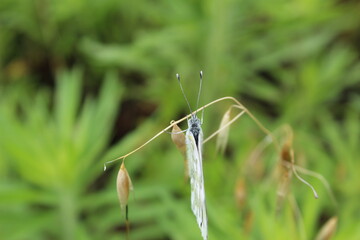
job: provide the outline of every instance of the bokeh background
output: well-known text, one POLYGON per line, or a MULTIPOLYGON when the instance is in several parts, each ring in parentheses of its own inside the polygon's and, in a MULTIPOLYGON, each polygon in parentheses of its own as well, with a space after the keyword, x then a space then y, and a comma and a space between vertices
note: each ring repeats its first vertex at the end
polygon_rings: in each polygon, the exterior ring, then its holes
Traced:
MULTIPOLYGON (((8 240, 27 239, 125 239, 124 213, 120 211, 115 182, 120 162, 109 165, 107 171, 103 172, 103 163, 133 150, 171 122, 189 113, 174 74, 179 72, 190 103, 195 109, 200 70, 204 71, 204 82, 200 100, 201 105, 223 96, 232 96, 240 100, 268 128, 276 133, 285 124, 292 126, 294 133, 294 148, 297 165, 325 176, 337 200, 332 200, 321 181, 310 176, 301 175, 318 190, 320 198, 316 201, 308 188, 293 177, 288 198, 279 217, 275 215, 278 180, 273 176, 280 157, 271 145, 264 149, 253 167, 248 167, 248 161, 265 135, 247 115, 232 125, 225 155, 215 152, 215 140, 204 145, 204 170, 209 222, 209 239, 314 239, 325 222, 334 216, 338 217, 337 231, 332 239, 360 239, 360 146, 360 3, 355 0, 240 0, 179 1, 65 0, 0 0, 0 239, 8 240)), ((129 198, 130 239, 200 239, 201 235, 190 207, 189 185, 184 178, 184 163, 181 155, 171 141, 169 134, 164 134, 145 148, 126 159, 126 165, 135 189, 129 198)), ((231 102, 223 102, 206 109, 203 127, 205 137, 215 130, 231 102)), ((280 142, 284 141, 282 134, 276 134, 280 142)))

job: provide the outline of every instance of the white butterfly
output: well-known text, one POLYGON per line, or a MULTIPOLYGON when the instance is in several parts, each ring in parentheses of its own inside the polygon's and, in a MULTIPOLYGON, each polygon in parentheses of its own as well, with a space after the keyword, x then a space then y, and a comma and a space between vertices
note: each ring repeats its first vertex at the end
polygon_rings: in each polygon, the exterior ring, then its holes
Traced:
MULTIPOLYGON (((201 127, 202 122, 200 120, 194 113, 188 120, 188 128, 186 132, 186 145, 188 165, 189 174, 190 178, 191 190, 191 208, 195 216, 203 238, 204 240, 208 240, 207 220, 206 207, 205 191, 204 182, 202 160, 202 149, 203 135, 201 127)), ((191 109, 189 103, 184 92, 181 84, 179 75, 177 73, 177 77, 182 91, 191 112, 191 109)), ((202 72, 200 72, 200 87, 197 102, 198 105, 201 90, 202 80, 202 72)))
POLYGON ((187 153, 188 167, 190 179, 191 189, 191 207, 201 231, 203 239, 207 239, 207 221, 206 206, 205 193, 203 172, 202 159, 202 149, 203 135, 200 120, 193 114, 189 120, 188 118, 188 125, 189 127, 186 133, 186 141, 187 153))

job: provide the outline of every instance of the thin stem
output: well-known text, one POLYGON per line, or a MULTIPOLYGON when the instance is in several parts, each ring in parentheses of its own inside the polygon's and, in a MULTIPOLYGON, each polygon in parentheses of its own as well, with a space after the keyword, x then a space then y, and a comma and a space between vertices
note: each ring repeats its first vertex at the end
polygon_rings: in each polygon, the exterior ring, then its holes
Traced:
POLYGON ((230 125, 243 115, 246 112, 244 111, 241 112, 234 117, 233 119, 223 126, 213 133, 203 141, 203 145, 204 144, 212 138, 221 132, 222 130, 230 125))
POLYGON ((316 191, 312 185, 305 180, 299 176, 294 166, 294 164, 292 164, 292 169, 294 174, 299 180, 310 188, 311 188, 311 189, 313 192, 315 198, 318 199, 318 195, 316 191))
POLYGON ((126 239, 129 240, 130 227, 130 223, 128 217, 128 205, 126 205, 126 215, 125 219, 126 229, 126 239))
POLYGON ((232 106, 241 109, 247 113, 255 122, 264 133, 270 136, 274 141, 275 146, 278 150, 279 148, 275 138, 272 135, 270 131, 263 126, 257 118, 253 116, 251 112, 246 108, 237 100, 233 97, 227 96, 215 100, 201 107, 184 117, 176 121, 172 121, 172 123, 167 127, 159 132, 150 139, 140 146, 132 151, 124 155, 107 162, 104 165, 104 172, 106 169, 106 164, 108 164, 125 158, 136 152, 148 144, 163 133, 165 132, 176 124, 180 123, 181 122, 200 111, 216 103, 226 100, 231 100, 237 104, 232 106))
POLYGON ((238 104, 238 106, 235 105, 234 107, 236 107, 245 111, 265 134, 269 135, 273 140, 275 147, 279 152, 280 150, 280 148, 278 143, 276 139, 270 131, 265 127, 263 125, 247 108, 243 106, 240 102, 236 101, 238 104))
POLYGON ((255 148, 250 155, 250 156, 247 161, 247 165, 250 166, 254 166, 257 160, 261 155, 263 151, 264 151, 267 146, 273 142, 273 139, 270 137, 272 136, 267 135, 262 141, 257 144, 255 148))
POLYGON ((223 97, 218 99, 217 99, 205 105, 191 113, 184 117, 176 121, 172 121, 170 125, 164 129, 162 130, 150 139, 140 146, 132 151, 124 155, 114 159, 106 162, 104 165, 104 172, 106 169, 106 165, 125 158, 136 152, 148 144, 163 133, 165 132, 176 124, 177 124, 183 121, 188 118, 192 115, 197 113, 197 112, 202 110, 218 102, 226 100, 232 100, 238 104, 240 103, 234 98, 232 97, 223 97))
POLYGON ((325 178, 320 174, 307 169, 301 167, 296 165, 293 166, 298 170, 296 171, 298 171, 304 174, 314 177, 318 179, 322 182, 329 194, 331 199, 336 206, 337 204, 337 202, 335 197, 333 193, 329 184, 325 178))
POLYGON ((300 176, 297 172, 296 167, 295 169, 294 158, 294 153, 295 152, 291 151, 291 163, 283 161, 281 162, 286 165, 291 164, 290 168, 291 167, 294 174, 298 179, 299 180, 310 188, 313 192, 315 198, 318 199, 318 195, 316 191, 313 186, 301 177, 300 176))

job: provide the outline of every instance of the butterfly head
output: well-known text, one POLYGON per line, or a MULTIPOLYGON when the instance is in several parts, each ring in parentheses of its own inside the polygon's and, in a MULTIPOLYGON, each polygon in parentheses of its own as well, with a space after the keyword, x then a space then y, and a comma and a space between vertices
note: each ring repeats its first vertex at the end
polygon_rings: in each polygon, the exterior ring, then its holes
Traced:
POLYGON ((201 122, 199 118, 194 114, 192 114, 190 118, 188 120, 188 126, 190 129, 195 128, 197 128, 201 126, 201 122))
POLYGON ((201 122, 199 118, 194 114, 192 114, 190 118, 188 120, 188 130, 193 136, 195 140, 196 145, 198 148, 199 144, 199 135, 201 131, 201 122))

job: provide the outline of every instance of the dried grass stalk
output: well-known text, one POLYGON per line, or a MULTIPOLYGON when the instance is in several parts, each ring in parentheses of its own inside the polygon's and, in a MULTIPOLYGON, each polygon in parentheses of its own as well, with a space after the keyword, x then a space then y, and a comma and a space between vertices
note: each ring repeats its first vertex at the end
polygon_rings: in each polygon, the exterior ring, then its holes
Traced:
POLYGON ((279 186, 277 194, 278 194, 277 203, 277 214, 281 210, 283 203, 284 199, 287 195, 289 191, 289 187, 291 179, 292 174, 294 174, 296 178, 309 187, 313 192, 315 198, 317 199, 318 195, 316 191, 313 186, 302 178, 297 172, 295 166, 295 161, 294 152, 292 147, 293 137, 293 132, 290 126, 285 126, 286 134, 286 141, 283 146, 280 153, 280 179, 279 186))

